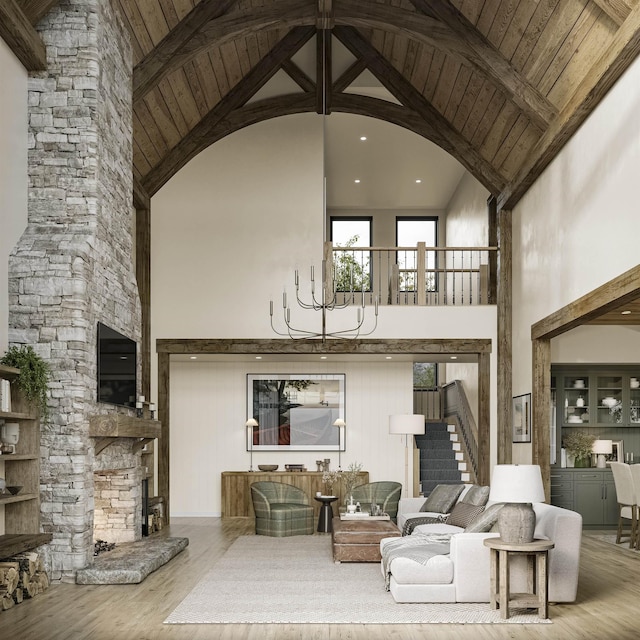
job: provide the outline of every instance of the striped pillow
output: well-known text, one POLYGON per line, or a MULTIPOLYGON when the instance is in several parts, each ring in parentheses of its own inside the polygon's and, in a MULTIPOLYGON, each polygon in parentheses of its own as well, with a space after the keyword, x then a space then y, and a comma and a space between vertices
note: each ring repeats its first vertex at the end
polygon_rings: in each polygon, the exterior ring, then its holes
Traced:
POLYGON ((465 528, 465 532, 486 532, 491 531, 494 526, 497 522, 499 513, 504 503, 495 503, 486 508, 486 509, 482 514, 477 517, 465 528))
POLYGON ((434 488, 419 511, 424 512, 449 513, 451 509, 464 489, 464 485, 460 484, 453 484, 449 485, 441 484, 434 488))
POLYGON ((478 506, 462 502, 458 502, 454 507, 447 520, 447 524, 457 526, 466 529, 476 518, 484 510, 484 506, 478 506))

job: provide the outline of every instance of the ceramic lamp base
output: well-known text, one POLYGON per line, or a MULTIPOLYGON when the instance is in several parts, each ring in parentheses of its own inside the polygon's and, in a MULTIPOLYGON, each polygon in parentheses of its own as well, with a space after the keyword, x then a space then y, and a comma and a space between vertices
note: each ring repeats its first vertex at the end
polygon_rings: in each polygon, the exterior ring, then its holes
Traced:
POLYGON ((532 542, 534 538, 534 533, 536 521, 536 517, 531 503, 506 503, 499 512, 498 521, 498 530, 503 541, 510 544, 520 544, 532 542))

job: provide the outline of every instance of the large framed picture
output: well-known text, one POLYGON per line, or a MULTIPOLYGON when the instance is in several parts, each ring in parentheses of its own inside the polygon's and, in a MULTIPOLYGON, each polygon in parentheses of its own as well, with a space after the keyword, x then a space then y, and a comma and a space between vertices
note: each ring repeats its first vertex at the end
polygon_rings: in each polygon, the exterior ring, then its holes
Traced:
POLYGON ((345 374, 247 374, 247 419, 253 418, 259 424, 247 432, 247 450, 262 451, 284 450, 297 451, 345 451, 344 430, 333 426, 336 419, 345 417, 345 374))
POLYGON ((524 394, 513 398, 512 413, 513 426, 512 443, 531 443, 531 394, 524 394))

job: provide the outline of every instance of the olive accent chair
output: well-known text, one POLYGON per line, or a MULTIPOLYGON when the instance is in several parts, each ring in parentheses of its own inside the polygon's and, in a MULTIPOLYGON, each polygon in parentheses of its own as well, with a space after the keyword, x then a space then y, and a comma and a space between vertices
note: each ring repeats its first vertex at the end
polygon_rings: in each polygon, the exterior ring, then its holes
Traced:
POLYGON ((401 496, 402 484, 397 482, 389 481, 379 481, 356 486, 351 493, 353 497, 354 502, 360 502, 362 511, 369 511, 372 503, 379 505, 384 513, 388 514, 391 520, 395 523, 397 519, 398 504, 401 496))
POLYGON ((280 482, 262 481, 252 483, 250 487, 255 517, 256 534, 277 537, 314 534, 314 511, 305 492, 295 486, 280 482))

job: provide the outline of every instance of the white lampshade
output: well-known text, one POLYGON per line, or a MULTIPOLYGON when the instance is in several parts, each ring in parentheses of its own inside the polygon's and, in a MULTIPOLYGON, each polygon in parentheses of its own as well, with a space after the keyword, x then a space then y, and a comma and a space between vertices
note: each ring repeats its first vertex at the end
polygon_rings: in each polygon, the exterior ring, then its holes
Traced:
POLYGON ((253 418, 251 418, 247 420, 245 426, 248 427, 252 427, 259 426, 257 421, 253 418))
POLYGON ((602 440, 598 439, 595 440, 592 448, 592 452, 596 454, 603 454, 607 455, 612 453, 613 449, 613 440, 602 440))
POLYGON ((493 472, 489 500, 493 502, 520 503, 535 503, 544 502, 545 494, 539 465, 517 465, 496 465, 493 472))
POLYGON ((334 421, 333 426, 338 427, 345 427, 346 425, 345 421, 343 419, 339 418, 334 421))
POLYGON ((397 415, 389 415, 389 434, 408 435, 417 435, 425 433, 425 415, 407 414, 401 414, 397 415))

